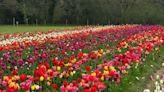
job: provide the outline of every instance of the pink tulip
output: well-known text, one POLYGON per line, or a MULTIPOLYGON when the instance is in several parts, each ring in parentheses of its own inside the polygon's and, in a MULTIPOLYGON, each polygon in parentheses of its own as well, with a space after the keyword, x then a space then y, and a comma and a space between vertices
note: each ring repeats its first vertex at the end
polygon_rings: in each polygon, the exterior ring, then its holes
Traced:
POLYGON ((2 86, 6 87, 7 86, 7 82, 6 81, 2 81, 2 86))
POLYGON ((106 86, 105 88, 105 85, 101 84, 99 86, 98 84, 98 89, 101 91, 105 90, 106 86))

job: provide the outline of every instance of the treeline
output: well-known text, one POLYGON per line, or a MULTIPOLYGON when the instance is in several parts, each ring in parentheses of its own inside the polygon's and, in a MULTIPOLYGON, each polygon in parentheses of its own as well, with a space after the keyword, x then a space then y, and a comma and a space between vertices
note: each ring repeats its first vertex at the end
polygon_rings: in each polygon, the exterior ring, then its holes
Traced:
POLYGON ((164 24, 164 0, 0 0, 0 24, 11 24, 15 23, 24 24, 74 24, 78 25, 95 24, 93 25, 102 24, 154 24, 164 24))

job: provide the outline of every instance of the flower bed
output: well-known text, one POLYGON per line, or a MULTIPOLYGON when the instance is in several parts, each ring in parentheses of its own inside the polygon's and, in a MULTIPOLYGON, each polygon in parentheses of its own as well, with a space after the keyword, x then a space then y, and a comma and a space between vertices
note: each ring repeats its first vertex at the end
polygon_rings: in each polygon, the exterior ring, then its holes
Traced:
POLYGON ((150 54, 154 60, 159 58, 155 56, 158 55, 159 48, 163 46, 164 42, 164 27, 153 26, 131 25, 123 25, 121 26, 90 27, 82 28, 82 30, 71 31, 63 32, 58 33, 54 32, 43 33, 28 35, 21 34, 21 36, 9 38, 7 38, 1 42, 0 53, 0 69, 1 67, 0 76, 1 77, 0 84, 1 84, 0 89, 3 91, 11 92, 18 91, 50 91, 73 92, 80 91, 89 92, 106 91, 110 92, 110 85, 116 83, 120 83, 120 79, 126 75, 131 67, 137 67, 144 64, 144 63, 150 54))

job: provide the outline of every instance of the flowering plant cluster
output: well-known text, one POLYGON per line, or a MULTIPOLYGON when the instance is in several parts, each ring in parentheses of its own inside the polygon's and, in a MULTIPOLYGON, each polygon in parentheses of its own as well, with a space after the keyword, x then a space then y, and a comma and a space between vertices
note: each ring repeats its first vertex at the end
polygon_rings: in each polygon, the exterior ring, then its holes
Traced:
POLYGON ((58 32, 54 31, 43 33, 45 32, 25 34, 27 33, 21 34, 16 37, 8 37, 4 39, 0 42, 0 69, 1 67, 0 76, 0 91, 5 92, 11 92, 24 91, 22 92, 39 91, 37 92, 43 91, 47 92, 49 91, 53 92, 57 91, 66 92, 75 92, 80 91, 89 92, 110 91, 110 85, 116 83, 120 83, 122 77, 127 74, 131 67, 136 67, 143 65, 148 55, 152 55, 155 58, 159 58, 155 56, 160 51, 160 47, 164 45, 164 27, 153 26, 131 25, 123 25, 121 26, 115 26, 93 27, 86 27, 77 29, 73 31, 69 30, 64 30, 67 32, 58 32))

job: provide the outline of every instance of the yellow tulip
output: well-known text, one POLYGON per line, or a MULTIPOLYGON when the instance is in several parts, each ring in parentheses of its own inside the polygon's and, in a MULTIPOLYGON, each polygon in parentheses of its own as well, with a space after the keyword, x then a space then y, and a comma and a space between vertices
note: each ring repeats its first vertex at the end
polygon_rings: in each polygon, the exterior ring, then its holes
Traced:
POLYGON ((96 73, 94 72, 90 74, 93 76, 96 76, 96 73))
POLYGON ((57 70, 60 71, 61 69, 61 67, 59 66, 57 66, 57 70))
POLYGON ((42 75, 40 78, 40 81, 43 81, 44 79, 44 77, 42 75))
POLYGON ((103 75, 100 79, 103 81, 104 81, 104 77, 103 75))
POLYGON ((104 52, 102 48, 100 51, 101 54, 104 52))
POLYGON ((34 86, 31 86, 31 90, 34 91, 36 89, 36 85, 32 85, 34 86))
POLYGON ((70 64, 65 64, 66 67, 70 66, 68 65, 70 64))
POLYGON ((15 85, 14 81, 13 83, 12 81, 9 85, 10 88, 14 87, 15 85))
POLYGON ((72 66, 72 63, 69 63, 65 64, 66 67, 68 67, 72 66))
POLYGON ((52 70, 50 69, 48 69, 48 72, 52 72, 52 70))
POLYGON ((70 72, 70 75, 73 76, 75 74, 72 72, 70 72))
POLYGON ((108 66, 104 66, 104 70, 108 70, 108 66))
POLYGON ((109 71, 104 71, 104 74, 107 75, 109 74, 109 71))
POLYGON ((70 61, 73 63, 77 62, 76 61, 75 57, 73 60, 70 61))
POLYGON ((17 79, 14 77, 12 77, 12 80, 15 81, 17 79))
POLYGON ((112 66, 109 66, 110 71, 111 70, 115 70, 116 69, 112 66))

